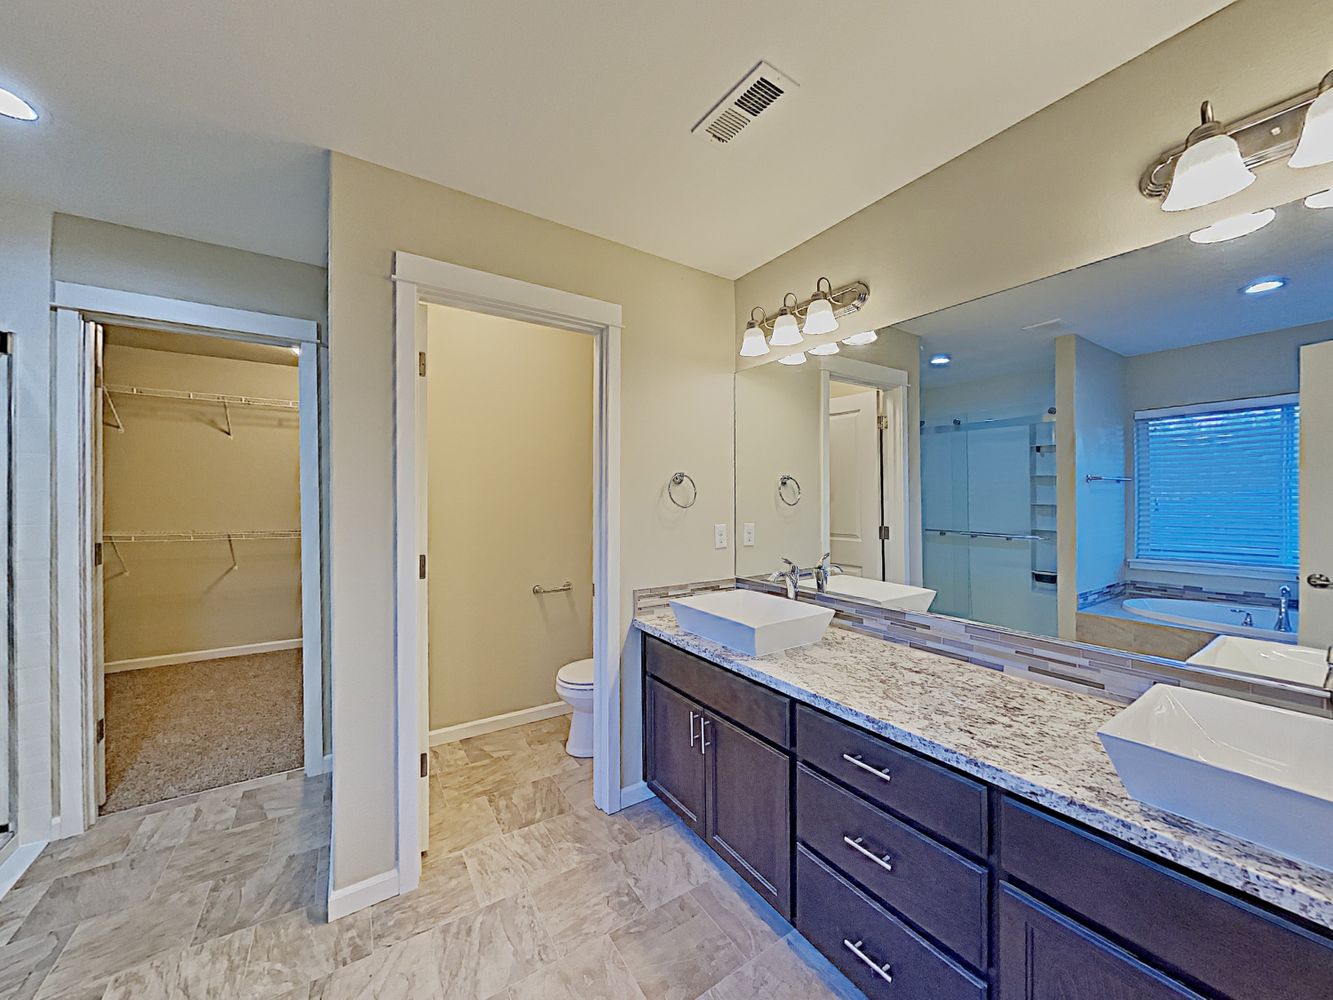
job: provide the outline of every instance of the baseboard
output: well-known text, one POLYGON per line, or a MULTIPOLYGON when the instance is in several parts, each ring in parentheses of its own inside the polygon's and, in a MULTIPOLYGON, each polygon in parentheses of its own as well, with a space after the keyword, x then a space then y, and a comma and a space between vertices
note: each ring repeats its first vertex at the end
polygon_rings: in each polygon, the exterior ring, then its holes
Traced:
POLYGON ((112 661, 105 664, 104 671, 109 673, 240 656, 301 648, 303 639, 297 638, 255 643, 219 648, 112 661))
POLYGON ((0 897, 5 896, 45 847, 47 842, 36 842, 17 846, 7 853, 0 865, 0 897))
POLYGON ((548 704, 430 731, 430 745, 434 746, 532 723, 570 713, 572 709, 565 701, 559 701, 548 704))
POLYGON ((643 780, 635 784, 621 788, 621 807, 626 808, 656 796, 643 780))
POLYGON ((330 889, 328 901, 328 918, 330 922, 397 895, 399 891, 399 872, 395 869, 366 879, 341 889, 330 889))

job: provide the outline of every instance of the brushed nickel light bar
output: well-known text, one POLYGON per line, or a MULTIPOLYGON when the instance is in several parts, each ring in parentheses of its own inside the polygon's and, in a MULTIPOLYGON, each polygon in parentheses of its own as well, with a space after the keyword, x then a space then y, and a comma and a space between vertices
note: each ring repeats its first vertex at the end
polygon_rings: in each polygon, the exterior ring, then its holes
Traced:
MULTIPOLYGON (((791 346, 801 342, 803 329, 814 305, 815 313, 830 316, 823 303, 831 307, 831 316, 836 319, 859 311, 869 298, 870 290, 865 282, 855 281, 834 289, 827 278, 821 277, 817 282, 815 294, 806 299, 798 301, 794 292, 786 293, 781 309, 771 318, 762 307, 755 306, 746 327, 741 350, 742 356, 759 356, 768 353, 770 343, 774 346, 791 346), (765 332, 772 336, 771 342, 765 338, 765 332)), ((827 328, 829 333, 836 328, 836 324, 827 328)))

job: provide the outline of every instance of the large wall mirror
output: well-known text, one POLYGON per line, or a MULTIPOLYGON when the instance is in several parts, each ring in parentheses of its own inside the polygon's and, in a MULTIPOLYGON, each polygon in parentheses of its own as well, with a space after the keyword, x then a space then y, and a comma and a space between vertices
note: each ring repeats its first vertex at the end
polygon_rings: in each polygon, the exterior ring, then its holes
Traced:
MULTIPOLYGON (((810 571, 828 554, 828 592, 849 600, 957 617, 1028 633, 1312 685, 1326 682, 1325 650, 1333 640, 1333 252, 1333 212, 1295 203, 1279 207, 1273 223, 1240 239, 1206 244, 1182 237, 852 338, 835 353, 749 367, 736 375, 737 576, 769 577, 790 561, 810 571)), ((800 586, 813 589, 823 574, 807 573, 800 586)))

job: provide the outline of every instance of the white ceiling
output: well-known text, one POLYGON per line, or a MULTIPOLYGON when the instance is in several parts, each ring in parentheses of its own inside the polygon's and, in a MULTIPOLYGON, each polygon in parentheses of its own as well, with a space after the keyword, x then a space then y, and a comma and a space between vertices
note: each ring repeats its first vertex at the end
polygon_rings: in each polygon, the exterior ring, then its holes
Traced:
POLYGON ((1279 208, 1276 220, 1258 232, 1226 244, 1196 245, 1184 236, 962 304, 896 325, 922 337, 923 359, 938 351, 951 354, 953 361, 947 369, 923 369, 923 383, 937 385, 1016 371, 1054 370, 1054 337, 1073 332, 1122 355, 1132 356, 1322 322, 1333 317, 1333 210, 1310 210, 1299 201, 1279 208), (1267 294, 1246 297, 1238 289, 1254 280, 1273 275, 1289 279, 1286 288, 1267 294), (1056 319, 1063 320, 1061 328, 1027 332, 1022 328, 1056 319))
POLYGON ((731 278, 743 274, 1225 6, 1228 0, 951 0, 850 0, 832 5, 782 0, 611 2, 607 0, 491 0, 483 3, 365 0, 93 3, 7 0, 0 37, 0 81, 42 109, 44 121, 26 128, 0 118, 0 191, 48 203, 59 210, 316 263, 326 259, 326 177, 321 149, 339 150, 731 278), (762 57, 801 84, 726 148, 712 148, 687 134, 696 121, 762 57))

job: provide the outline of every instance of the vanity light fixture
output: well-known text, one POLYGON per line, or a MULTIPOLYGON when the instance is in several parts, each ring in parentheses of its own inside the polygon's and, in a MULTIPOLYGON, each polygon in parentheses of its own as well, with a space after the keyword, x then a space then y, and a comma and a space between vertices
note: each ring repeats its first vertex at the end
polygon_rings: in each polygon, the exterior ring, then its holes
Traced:
POLYGON ((864 346, 874 343, 877 339, 877 332, 873 330, 868 330, 842 339, 840 343, 850 346, 864 346))
POLYGON ((794 366, 804 364, 806 360, 805 352, 799 352, 794 354, 788 355, 778 359, 778 363, 789 366, 794 366))
POLYGON ((1198 244, 1210 244, 1224 242, 1242 237, 1257 231, 1272 222, 1276 216, 1275 209, 1269 208, 1257 212, 1247 213, 1231 217, 1190 233, 1189 238, 1191 242, 1198 244))
POLYGON ((838 354, 840 350, 837 341, 831 341, 808 348, 807 354, 817 356, 826 356, 838 354))
POLYGON ((1279 276, 1258 279, 1243 286, 1239 290, 1243 295, 1254 296, 1272 292, 1283 288, 1287 283, 1287 279, 1279 276))
POLYGON ((1162 204, 1163 211, 1179 211, 1197 208, 1219 201, 1243 190, 1257 179, 1246 164, 1236 140, 1225 132, 1215 117, 1210 102, 1204 101, 1199 112, 1203 123, 1191 131, 1175 165, 1166 197, 1162 204))
POLYGON ((7 89, 0 88, 0 115, 12 119, 23 122, 35 122, 39 117, 37 110, 25 100, 7 89))
POLYGON ((789 292, 784 298, 782 306, 774 323, 771 341, 772 346, 777 347, 795 346, 802 342, 802 336, 796 314, 787 304, 787 298, 795 300, 795 294, 789 292))
POLYGON ((1289 166, 1296 168, 1305 168, 1333 162, 1333 70, 1322 78, 1319 87, 1319 95, 1307 108, 1298 144, 1288 161, 1289 166))
POLYGON ((766 318, 761 307, 755 307, 751 312, 751 317, 745 329, 740 353, 741 357, 759 357, 767 354, 770 350, 761 325, 766 318), (757 322, 754 317, 755 312, 759 312, 761 319, 757 322))
POLYGON ((803 331, 806 336, 825 334, 837 330, 838 324, 834 314, 830 296, 832 292, 831 282, 825 276, 817 280, 816 290, 806 309, 803 331), (822 290, 825 285, 828 292, 822 290))
MULTIPOLYGON (((857 281, 835 288, 827 278, 821 277, 817 282, 814 296, 804 301, 798 301, 794 292, 788 292, 777 315, 769 319, 764 309, 753 309, 742 340, 742 356, 756 357, 768 352, 758 350, 759 340, 749 332, 753 326, 761 338, 765 330, 771 334, 768 343, 771 347, 787 347, 802 344, 802 325, 807 336, 837 331, 839 318, 860 310, 869 298, 869 287, 863 282, 857 281), (754 318, 756 311, 761 317, 757 322, 754 318), (756 353, 746 353, 747 346, 756 353)), ((863 343, 873 342, 872 331, 869 339, 863 343)))
POLYGON ((950 366, 952 360, 951 355, 944 353, 939 353, 930 357, 928 361, 930 366, 940 368, 950 366))
POLYGON ((1333 188, 1310 195, 1304 199, 1304 204, 1307 208, 1316 209, 1322 209, 1333 208, 1333 188))

